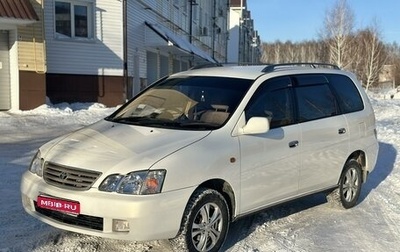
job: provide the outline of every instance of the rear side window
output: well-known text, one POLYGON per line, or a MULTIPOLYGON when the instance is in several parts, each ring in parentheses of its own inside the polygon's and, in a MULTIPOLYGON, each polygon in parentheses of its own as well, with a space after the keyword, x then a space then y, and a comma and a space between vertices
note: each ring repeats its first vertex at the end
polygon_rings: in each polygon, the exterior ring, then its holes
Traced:
POLYGON ((297 104, 298 122, 304 122, 337 115, 339 112, 336 100, 334 95, 332 91, 329 86, 328 81, 325 76, 321 75, 299 75, 294 77, 296 81, 295 95, 296 95, 297 104))
POLYGON ((304 86, 296 88, 296 95, 298 107, 298 116, 299 122, 303 122, 323 118, 333 116, 338 114, 335 98, 328 85, 315 85, 313 86, 304 86))
POLYGON ((330 83, 332 88, 336 94, 340 109, 342 113, 349 113, 364 110, 364 105, 362 99, 357 88, 353 82, 349 77, 341 75, 336 75, 332 74, 330 75, 326 75, 330 83))
POLYGON ((301 74, 270 79, 261 85, 250 101, 246 109, 246 120, 255 116, 262 117, 266 117, 270 119, 271 128, 281 127, 295 123, 300 123, 334 116, 347 113, 363 110, 364 104, 356 86, 350 78, 344 75, 334 74, 301 74))

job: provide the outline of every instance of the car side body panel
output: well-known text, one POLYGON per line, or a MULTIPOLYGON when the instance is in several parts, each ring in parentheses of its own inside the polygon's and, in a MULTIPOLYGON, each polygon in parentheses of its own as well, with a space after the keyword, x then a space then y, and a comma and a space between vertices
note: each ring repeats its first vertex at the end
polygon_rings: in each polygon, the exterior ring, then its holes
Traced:
POLYGON ((349 135, 347 122, 343 115, 339 115, 332 117, 301 123, 301 139, 300 143, 301 151, 301 164, 299 178, 299 193, 302 194, 313 191, 331 187, 336 185, 347 157, 349 156, 349 135))
POLYGON ((243 135, 239 136, 241 151, 241 171, 240 176, 241 180, 240 213, 250 212, 295 196, 298 194, 298 183, 300 163, 300 158, 299 154, 300 150, 300 146, 290 146, 292 142, 300 141, 300 125, 292 125, 284 127, 272 129, 266 133, 253 135, 243 135))

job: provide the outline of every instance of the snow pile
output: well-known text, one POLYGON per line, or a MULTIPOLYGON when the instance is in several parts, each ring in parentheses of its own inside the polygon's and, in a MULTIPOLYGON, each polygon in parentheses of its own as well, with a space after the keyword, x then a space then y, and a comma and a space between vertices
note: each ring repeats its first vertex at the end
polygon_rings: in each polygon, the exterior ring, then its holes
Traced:
MULTIPOLYGON (((399 187, 400 181, 398 150, 400 149, 400 99, 385 99, 384 95, 372 95, 371 101, 376 112, 378 136, 380 146, 379 159, 376 167, 363 187, 359 203, 355 208, 348 210, 341 210, 329 207, 322 194, 311 196, 246 217, 232 224, 224 247, 225 251, 237 252, 276 251, 396 251, 400 246, 400 191, 399 187)), ((0 252, 23 251, 45 252, 50 251, 79 251, 83 252, 96 251, 174 251, 167 241, 133 242, 112 240, 61 231, 43 223, 26 214, 22 208, 19 187, 21 175, 25 172, 37 148, 50 139, 100 120, 113 112, 117 108, 107 108, 100 104, 80 104, 68 104, 44 105, 30 111, 18 111, 0 112, 0 166, 2 178, 0 189, 2 196, 0 210, 0 252)))
POLYGON ((368 95, 373 98, 382 99, 400 99, 400 87, 396 87, 398 88, 395 88, 387 90, 379 90, 375 92, 369 92, 368 95))

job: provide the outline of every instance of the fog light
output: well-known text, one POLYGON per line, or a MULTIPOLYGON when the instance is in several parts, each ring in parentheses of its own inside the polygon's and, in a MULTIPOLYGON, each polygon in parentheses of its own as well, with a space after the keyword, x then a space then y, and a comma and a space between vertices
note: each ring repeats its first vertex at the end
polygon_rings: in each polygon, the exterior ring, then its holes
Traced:
POLYGON ((114 219, 113 222, 113 231, 118 232, 129 232, 130 228, 129 226, 129 222, 126 220, 122 220, 114 219))

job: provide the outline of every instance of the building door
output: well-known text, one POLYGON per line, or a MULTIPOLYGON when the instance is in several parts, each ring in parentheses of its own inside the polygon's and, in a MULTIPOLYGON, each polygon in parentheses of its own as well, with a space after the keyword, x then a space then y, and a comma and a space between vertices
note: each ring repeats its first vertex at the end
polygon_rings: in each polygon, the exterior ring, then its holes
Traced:
POLYGON ((11 89, 9 59, 10 61, 9 48, 9 44, 8 39, 9 41, 8 31, 2 30, 0 30, 0 110, 9 110, 11 107, 11 89))

